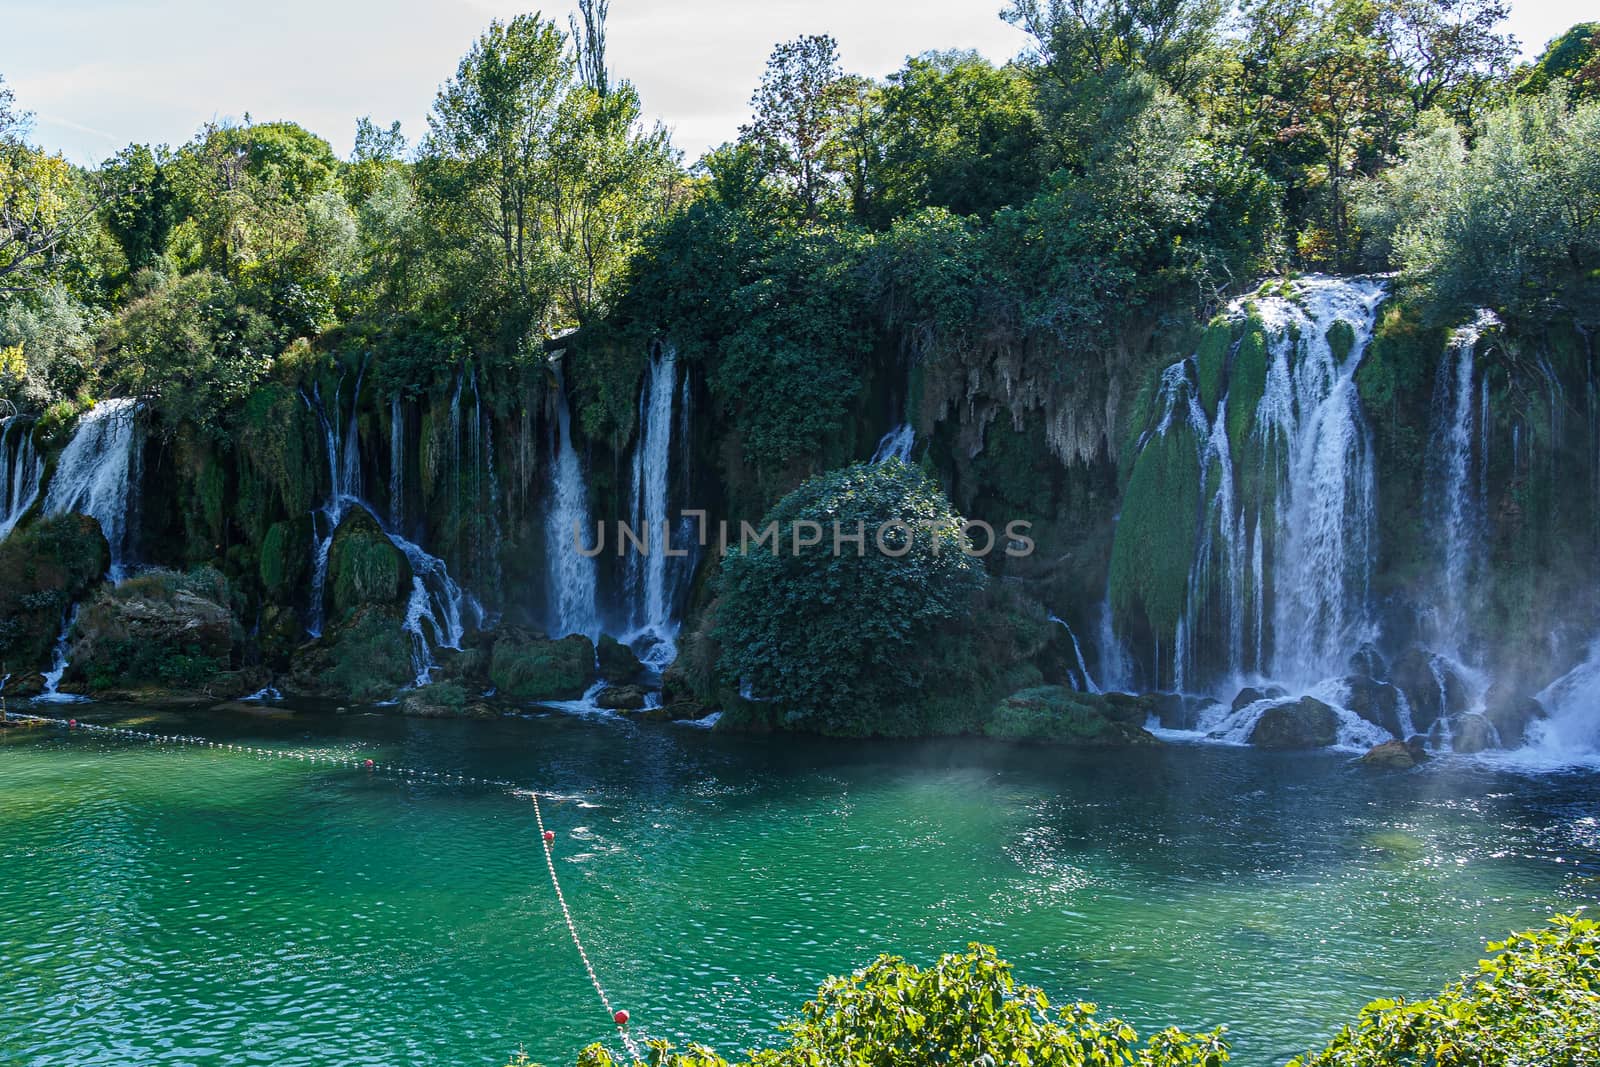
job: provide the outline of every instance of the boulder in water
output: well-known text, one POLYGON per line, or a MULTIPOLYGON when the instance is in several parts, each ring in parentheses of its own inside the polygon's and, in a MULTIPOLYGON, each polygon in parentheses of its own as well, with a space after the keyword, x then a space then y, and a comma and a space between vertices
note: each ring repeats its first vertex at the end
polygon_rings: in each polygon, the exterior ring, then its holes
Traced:
POLYGON ((1466 711, 1470 703, 1470 688, 1458 669, 1447 659, 1418 646, 1413 646, 1396 659, 1390 670, 1390 681, 1404 693, 1411 708, 1414 728, 1421 732, 1428 732, 1438 720, 1466 711))
POLYGON ((1358 762, 1365 766, 1380 770, 1405 770, 1410 769, 1430 758, 1418 738, 1405 741, 1396 739, 1379 744, 1367 752, 1358 762))
POLYGON ((572 635, 556 640, 530 638, 524 633, 513 630, 501 635, 494 645, 489 668, 490 678, 501 696, 530 700, 570 700, 581 696, 596 678, 594 645, 583 635, 572 635))
POLYGON ((596 651, 601 676, 609 680, 622 680, 634 677, 642 670, 642 665, 637 657, 629 647, 608 634, 601 634, 596 651))
POLYGON ((1125 746, 1157 743, 1157 739, 1142 728, 1147 712, 1136 703, 1119 705, 1099 695, 1076 692, 1061 686, 1037 686, 1011 694, 995 707, 983 731, 989 736, 1010 741, 1032 741, 1091 746, 1125 746))
POLYGON ((596 706, 609 710, 636 711, 643 710, 647 702, 647 692, 643 687, 635 685, 613 685, 602 689, 595 697, 596 706))
POLYGON ((1300 749, 1326 747, 1336 743, 1339 723, 1338 714, 1328 705, 1308 695, 1296 701, 1284 701, 1265 710, 1254 725, 1248 739, 1249 744, 1259 747, 1274 749, 1300 749))
POLYGON ((1470 713, 1458 716, 1451 722, 1451 747, 1454 752, 1462 754, 1473 754, 1492 748, 1499 747, 1499 739, 1491 722, 1482 714, 1470 713))
POLYGON ((1346 693, 1343 705, 1366 721, 1378 726, 1397 738, 1402 738, 1404 725, 1401 719, 1401 702, 1404 698, 1399 689, 1385 682, 1374 680, 1370 675, 1348 675, 1343 681, 1346 693))
POLYGON ((1525 742, 1528 726, 1533 722, 1547 717, 1546 709, 1534 697, 1518 694, 1508 686, 1497 681, 1489 690, 1486 696, 1483 714, 1497 731, 1501 745, 1506 748, 1518 748, 1525 742))
POLYGON ((1241 689, 1232 701, 1231 710, 1238 711, 1251 704, 1266 700, 1280 700, 1288 695, 1287 690, 1280 686, 1274 685, 1267 685, 1260 687, 1246 687, 1241 689))

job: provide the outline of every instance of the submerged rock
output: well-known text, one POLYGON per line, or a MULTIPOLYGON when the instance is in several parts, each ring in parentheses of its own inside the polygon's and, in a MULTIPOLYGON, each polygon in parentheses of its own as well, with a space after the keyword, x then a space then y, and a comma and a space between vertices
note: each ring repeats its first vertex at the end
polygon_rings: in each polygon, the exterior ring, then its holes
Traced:
POLYGON ((1264 711, 1251 730, 1248 742, 1257 747, 1276 749, 1296 749, 1326 747, 1336 743, 1339 723, 1338 714, 1328 705, 1308 695, 1296 701, 1280 703, 1264 711))
POLYGON ((1380 770, 1406 770, 1414 767, 1430 758, 1418 737, 1406 741, 1394 740, 1382 743, 1369 750, 1358 762, 1366 766, 1380 770))
POLYGON ((1011 694, 995 707, 983 731, 989 736, 1012 741, 1041 741, 1074 745, 1113 746, 1153 744, 1158 740, 1142 727, 1148 711, 1137 701, 1126 703, 1112 701, 1103 696, 1072 691, 1061 686, 1037 686, 1011 694))

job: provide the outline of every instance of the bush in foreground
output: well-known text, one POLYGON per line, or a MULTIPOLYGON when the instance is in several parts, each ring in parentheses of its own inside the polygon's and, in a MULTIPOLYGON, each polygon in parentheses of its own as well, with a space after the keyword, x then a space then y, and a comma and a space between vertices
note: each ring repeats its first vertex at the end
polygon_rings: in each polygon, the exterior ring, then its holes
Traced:
MULTIPOLYGON (((927 970, 886 955, 849 977, 828 980, 798 1018, 782 1027, 790 1040, 786 1048, 754 1052, 737 1067, 919 1067, 939 1063, 977 1067, 1029 1064, 1039 1067, 1219 1067, 1230 1059, 1222 1028, 1197 1035, 1170 1028, 1141 1041, 1132 1026, 1116 1019, 1099 1020, 1094 1004, 1074 1003, 1054 1008, 1041 990, 1018 983, 991 947, 973 944, 965 954, 948 954, 927 970)), ((1600 923, 1577 916, 1556 916, 1548 929, 1516 934, 1487 946, 1494 957, 1480 962, 1478 973, 1446 987, 1437 997, 1415 1001, 1377 999, 1363 1009, 1359 1023, 1340 1032, 1323 1051, 1295 1059, 1287 1067, 1592 1067, 1600 1062, 1600 923)), ((697 1045, 679 1053, 663 1042, 650 1042, 646 1060, 628 1067, 734 1067, 707 1047, 697 1045)), ((597 1043, 581 1052, 577 1067, 622 1067, 597 1043)), ((524 1056, 516 1064, 534 1067, 524 1056)))

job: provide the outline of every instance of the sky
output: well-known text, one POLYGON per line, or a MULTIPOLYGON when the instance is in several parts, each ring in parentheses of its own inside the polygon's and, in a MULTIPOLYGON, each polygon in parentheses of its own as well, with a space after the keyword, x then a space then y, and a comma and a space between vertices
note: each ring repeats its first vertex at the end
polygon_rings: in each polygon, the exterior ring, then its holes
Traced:
MULTIPOLYGON (((242 4, 228 0, 6 0, 0 27, 0 73, 35 119, 32 140, 81 164, 94 165, 130 142, 179 145, 210 120, 293 120, 328 139, 341 156, 349 155, 356 118, 367 114, 384 127, 396 119, 413 143, 423 134, 434 93, 488 22, 530 10, 526 5, 489 0, 292 0, 242 4)), ((906 56, 933 49, 971 48, 1000 63, 1027 47, 1027 37, 998 18, 1002 0, 610 0, 607 60, 613 74, 635 82, 648 114, 665 122, 688 160, 735 136, 772 45, 805 33, 830 33, 838 39, 843 66, 849 71, 881 78, 902 66, 906 56)), ((1570 24, 1595 15, 1587 0, 1512 0, 1511 30, 1529 57, 1570 24)), ((572 0, 551 0, 544 12, 564 26, 572 0)))

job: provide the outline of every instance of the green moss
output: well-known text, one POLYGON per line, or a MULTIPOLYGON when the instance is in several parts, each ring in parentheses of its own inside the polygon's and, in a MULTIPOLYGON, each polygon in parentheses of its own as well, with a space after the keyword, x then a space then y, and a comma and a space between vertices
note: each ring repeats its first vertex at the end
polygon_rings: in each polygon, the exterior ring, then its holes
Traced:
POLYGON ((1325 335, 1335 362, 1342 364, 1349 356, 1354 346, 1355 340, 1355 333, 1353 327, 1343 319, 1336 319, 1330 326, 1325 335))
POLYGON ((1197 537, 1200 478, 1195 440, 1189 430, 1174 424, 1165 435, 1153 437, 1138 457, 1126 489, 1111 560, 1110 583, 1113 608, 1120 617, 1142 616, 1152 633, 1163 645, 1170 641, 1184 606, 1186 585, 1197 537))
POLYGON ((335 534, 329 553, 326 585, 330 598, 330 618, 338 621, 365 605, 395 605, 409 592, 412 576, 406 559, 390 541, 376 521, 365 509, 357 507, 344 518, 335 534))
POLYGON ((410 639, 402 630, 397 617, 378 609, 369 607, 363 609, 336 634, 328 653, 329 666, 316 680, 322 690, 363 702, 372 702, 388 698, 414 680, 410 639))
POLYGON ((296 594, 309 567, 310 544, 312 535, 309 518, 273 523, 262 542, 259 559, 259 574, 262 586, 269 598, 281 603, 286 602, 296 594))
POLYGON ((0 545, 0 672, 19 673, 41 669, 49 663, 50 652, 67 610, 110 566, 110 550, 96 520, 84 516, 69 514, 38 520, 13 531, 0 545))
POLYGON ((530 700, 562 700, 580 697, 595 678, 595 655, 593 643, 581 635, 571 635, 559 640, 529 640, 509 633, 496 641, 490 662, 490 678, 502 696, 530 700))
POLYGON ((274 519, 296 516, 310 512, 317 497, 322 468, 325 462, 318 438, 298 391, 282 382, 270 382, 253 391, 243 404, 237 436, 238 459, 241 502, 252 506, 238 510, 253 541, 258 542, 274 519))
POLYGON ((1253 319, 1240 337, 1229 372, 1228 407, 1226 426, 1236 470, 1255 423, 1256 413, 1265 390, 1269 361, 1269 353, 1266 335, 1259 321, 1253 319))
POLYGON ((1235 330, 1230 322, 1219 319, 1208 327, 1202 337, 1195 356, 1201 403, 1208 416, 1214 416, 1229 372, 1229 355, 1233 346, 1235 330))
POLYGON ((1115 708, 1099 696, 1074 692, 1059 686, 1040 686, 1016 692, 999 703, 992 711, 983 731, 989 736, 1010 741, 1032 741, 1084 745, 1117 745, 1151 743, 1154 739, 1123 709, 1115 708))

